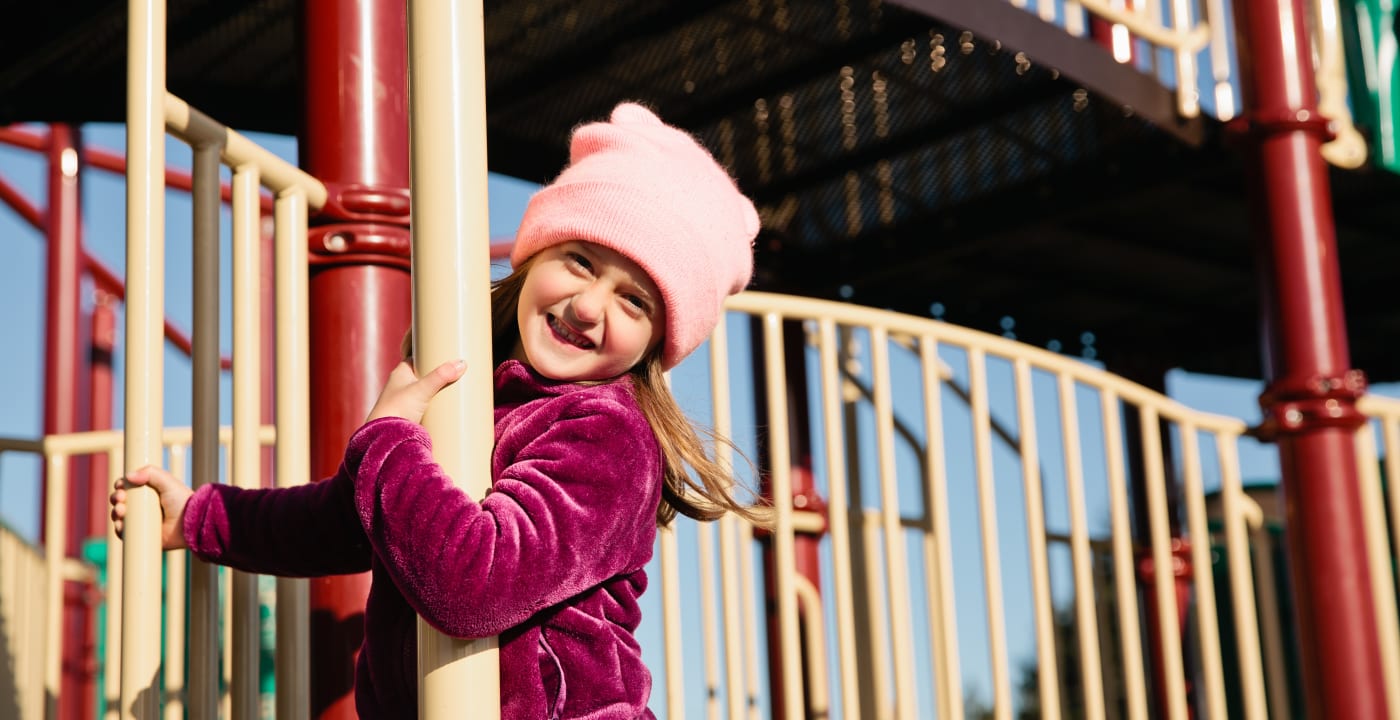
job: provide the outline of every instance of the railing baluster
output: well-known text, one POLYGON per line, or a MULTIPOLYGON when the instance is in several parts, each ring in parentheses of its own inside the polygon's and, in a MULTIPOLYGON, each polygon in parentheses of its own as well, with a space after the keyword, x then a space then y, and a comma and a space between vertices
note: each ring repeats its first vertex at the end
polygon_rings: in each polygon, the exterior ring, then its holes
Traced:
POLYGON ((64 579, 62 569, 67 550, 68 474, 69 464, 67 455, 54 453, 48 455, 46 466, 45 498, 44 551, 47 573, 45 580, 45 607, 43 653, 39 656, 44 658, 42 675, 45 698, 45 716, 56 717, 62 670, 63 592, 64 579))
POLYGON ((1359 490, 1372 586, 1373 603, 1387 703, 1391 718, 1400 718, 1400 642, 1400 631, 1397 627, 1397 609, 1394 584, 1386 579, 1394 577, 1391 550, 1386 532, 1386 522, 1379 469, 1373 459, 1377 457, 1372 425, 1368 421, 1357 430, 1357 448, 1360 472, 1359 490))
POLYGON ((1092 569, 1092 559, 1087 525, 1075 381, 1067 373, 1059 373, 1058 378, 1059 403, 1070 523, 1071 552, 1075 593, 1076 624, 1078 631, 1085 716, 1090 720, 1104 720, 1102 672, 1092 569))
MULTIPOLYGON (((184 664, 187 653, 186 632, 186 567, 190 554, 183 552, 165 554, 165 640, 163 672, 164 676, 163 690, 164 716, 165 720, 182 720, 185 716, 186 680, 184 664)), ((173 476, 182 483, 186 481, 186 446, 177 444, 167 447, 170 468, 173 476)))
POLYGON ((1197 631, 1200 650, 1201 673, 1205 687, 1205 703, 1209 718, 1223 720, 1227 717, 1216 602, 1211 560, 1211 540, 1207 524, 1199 447, 1198 429, 1194 423, 1183 421, 1178 424, 1181 440, 1181 455, 1183 467, 1183 495, 1186 505, 1188 534, 1190 545, 1196 608, 1197 631))
POLYGON ((1147 720, 1146 688, 1135 580, 1135 564, 1126 487, 1128 482, 1124 463, 1119 398, 1115 391, 1106 389, 1100 392, 1110 501, 1111 531, 1113 550, 1113 573, 1115 581, 1120 641, 1124 660, 1124 677, 1128 716, 1132 720, 1147 720))
POLYGON ((983 567, 994 702, 994 716, 999 720, 1008 720, 1011 716, 1009 666, 1007 651, 997 518, 996 513, 996 493, 990 430, 991 423, 986 375, 986 356, 983 347, 973 345, 968 352, 969 381, 975 454, 975 468, 983 560, 983 567))
POLYGON ((660 560, 664 655, 665 666, 664 679, 668 717, 684 718, 684 690, 685 686, 682 651, 680 593, 678 546, 675 526, 659 529, 658 536, 660 560))
POLYGON ((1255 598, 1244 515, 1244 496, 1241 484, 1236 436, 1217 432, 1216 439, 1221 470, 1221 493, 1235 622, 1236 639, 1246 720, 1262 720, 1270 715, 1265 698, 1255 598))
POLYGON ((1014 383, 1020 440, 1019 445, 1027 525, 1028 546, 1036 636, 1036 647, 1040 709, 1043 720, 1058 720, 1060 716, 1059 675, 1057 665, 1054 629, 1054 609, 1050 583, 1040 462, 1037 440, 1032 377, 1029 360, 1017 357, 1014 362, 1015 379, 1014 383))
POLYGON ((771 491, 776 520, 773 538, 773 553, 777 567, 775 583, 779 630, 779 648, 782 660, 782 693, 785 713, 790 718, 804 717, 803 682, 800 670, 801 658, 795 582, 795 555, 786 386, 784 382, 784 352, 782 338, 782 317, 776 313, 766 313, 763 319, 763 347, 767 396, 766 400, 769 426, 768 451, 771 491))
POLYGON ((931 610, 930 627, 939 718, 960 718, 964 716, 962 679, 958 635, 947 490, 946 452, 944 447, 941 396, 943 380, 937 342, 933 336, 925 335, 920 338, 920 353, 925 419, 927 434, 924 462, 927 468, 924 496, 930 528, 924 541, 926 585, 931 610))
POLYGON ((845 441, 842 426, 841 392, 835 323, 829 318, 820 318, 818 333, 818 344, 823 425, 823 441, 828 479, 827 514, 832 553, 832 580, 834 588, 838 662, 842 717, 857 718, 860 714, 854 614, 854 589, 852 579, 850 530, 848 521, 850 505, 846 468, 845 441))
MULTIPOLYGON (((281 192, 275 200, 274 230, 276 321, 276 379, 275 413, 278 432, 275 455, 275 478, 278 488, 302 485, 311 480, 309 371, 309 276, 307 252, 307 202, 304 190, 297 186, 281 192)), ((309 587, 306 579, 277 577, 276 584, 276 708, 278 720, 308 720, 310 713, 310 690, 309 587)))
POLYGON ((1146 488, 1153 571, 1153 588, 1158 610, 1157 629, 1159 633, 1160 655, 1166 686, 1167 715, 1173 720, 1186 720, 1184 672, 1181 654, 1180 628, 1177 623, 1177 606, 1172 539, 1168 516, 1166 483, 1158 414, 1155 408, 1143 406, 1139 409, 1146 482, 1146 488))
MULTIPOLYGON (((720 565, 721 576, 719 580, 722 600, 727 705, 729 720, 743 720, 747 696, 743 670, 744 666, 743 643, 743 611, 741 597, 738 554, 744 546, 737 539, 739 519, 728 513, 719 523, 720 565)), ((715 432, 722 438, 730 438, 733 431, 729 393, 730 384, 726 322, 721 318, 709 340, 712 409, 715 432)), ((732 471, 734 466, 732 447, 719 442, 715 448, 715 460, 727 471, 732 471)))
POLYGON ((898 479, 894 443, 894 418, 888 350, 890 341, 885 327, 877 326, 871 329, 871 346, 877 445, 878 449, 883 535, 887 570, 886 599, 889 608, 897 718, 912 720, 917 714, 917 702, 914 694, 913 651, 908 633, 899 629, 910 627, 909 593, 905 543, 899 501, 898 479))
MULTIPOLYGON (((260 311, 262 242, 260 237, 259 172, 256 166, 245 165, 234 169, 232 214, 233 402, 232 480, 235 486, 250 489, 261 487, 261 456, 257 436, 261 414, 260 311)), ((260 654, 259 608, 256 575, 232 570, 229 594, 233 616, 232 720, 255 720, 259 713, 258 663, 260 654)))

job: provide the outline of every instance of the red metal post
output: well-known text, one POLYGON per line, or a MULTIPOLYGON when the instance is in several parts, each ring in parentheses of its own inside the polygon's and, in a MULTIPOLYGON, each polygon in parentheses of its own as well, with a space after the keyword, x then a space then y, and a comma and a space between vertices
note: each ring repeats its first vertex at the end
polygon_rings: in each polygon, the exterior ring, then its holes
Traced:
POLYGON ((1364 720, 1387 715, 1359 495, 1354 432, 1363 422, 1354 401, 1365 389, 1365 376, 1350 367, 1328 175, 1318 149, 1330 133, 1317 111, 1315 82, 1302 0, 1239 0, 1234 4, 1246 113, 1237 124, 1248 168, 1265 331, 1268 387, 1261 398, 1266 429, 1274 432, 1279 448, 1287 517, 1287 534, 1309 717, 1364 720))
MULTIPOLYGON (((113 360, 116 342, 116 315, 113 297, 100 289, 96 292, 91 317, 89 368, 89 430, 103 430, 112 428, 114 388, 113 360)), ((107 499, 112 477, 106 455, 98 453, 89 459, 87 493, 86 538, 105 537, 107 529, 107 499)), ((84 720, 94 717, 98 689, 95 680, 98 663, 97 652, 97 628, 95 622, 90 622, 84 630, 82 639, 90 682, 83 687, 82 703, 84 720)), ((89 601, 94 607, 102 601, 95 587, 89 601)))
MULTIPOLYGON (((46 279, 45 388, 44 434, 70 433, 78 430, 79 334, 79 288, 81 248, 81 211, 79 175, 80 137, 75 128, 57 124, 51 126, 47 151, 49 166, 47 222, 48 259, 46 279)), ((64 582, 63 598, 62 674, 58 710, 60 718, 91 717, 92 708, 84 708, 83 700, 94 686, 87 649, 83 647, 94 608, 85 600, 92 596, 91 588, 76 582, 64 582)), ((67 512, 66 557, 78 557, 86 532, 87 496, 73 492, 67 512)))
MULTIPOLYGON (((311 355, 311 459, 313 478, 328 477, 338 468, 347 438, 361 424, 397 357, 397 347, 411 320, 408 223, 409 170, 405 4, 388 0, 306 0, 303 18, 305 113, 299 144, 302 166, 329 186, 330 198, 309 232, 311 355)), ((311 685, 312 716, 323 720, 355 718, 352 695, 354 657, 363 636, 363 610, 370 580, 367 575, 313 579, 310 588, 312 660, 311 685)))
MULTIPOLYGON (((1095 42, 1105 48, 1120 62, 1127 64, 1134 64, 1137 58, 1134 45, 1136 40, 1124 28, 1119 31, 1119 38, 1115 39, 1114 34, 1115 24, 1091 13, 1089 16, 1090 36, 1095 42)), ((1123 3, 1123 9, 1131 10, 1134 4, 1131 0, 1123 3)))

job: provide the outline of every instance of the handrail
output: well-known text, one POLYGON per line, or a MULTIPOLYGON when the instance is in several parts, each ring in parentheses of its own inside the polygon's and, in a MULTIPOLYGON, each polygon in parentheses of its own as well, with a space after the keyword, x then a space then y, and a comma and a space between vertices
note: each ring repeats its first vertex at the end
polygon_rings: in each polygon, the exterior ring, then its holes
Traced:
POLYGON ((1106 0, 1077 0, 1081 6, 1108 21, 1125 26, 1130 32, 1141 37, 1153 44, 1183 52, 1195 53, 1205 48, 1211 40, 1209 23, 1199 22, 1190 29, 1183 31, 1164 27, 1141 13, 1116 8, 1106 0))
POLYGON ((305 193, 308 205, 317 211, 324 206, 328 198, 328 191, 322 182, 240 134, 207 116, 173 94, 166 91, 164 103, 165 119, 167 130, 191 145, 202 143, 222 143, 221 159, 226 165, 235 168, 245 165, 258 166, 262 185, 276 193, 299 189, 305 193))

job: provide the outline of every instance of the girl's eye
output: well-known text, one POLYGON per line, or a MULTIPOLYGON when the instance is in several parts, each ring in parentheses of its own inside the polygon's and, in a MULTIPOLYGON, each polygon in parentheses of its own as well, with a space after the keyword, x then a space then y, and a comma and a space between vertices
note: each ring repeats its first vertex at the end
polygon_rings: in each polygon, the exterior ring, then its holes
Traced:
POLYGON ((566 257, 570 263, 586 271, 592 271, 592 265, 588 258, 577 252, 566 252, 566 257))
POLYGON ((647 305, 644 299, 636 295, 629 294, 624 297, 626 301, 637 309, 645 313, 648 309, 647 305))

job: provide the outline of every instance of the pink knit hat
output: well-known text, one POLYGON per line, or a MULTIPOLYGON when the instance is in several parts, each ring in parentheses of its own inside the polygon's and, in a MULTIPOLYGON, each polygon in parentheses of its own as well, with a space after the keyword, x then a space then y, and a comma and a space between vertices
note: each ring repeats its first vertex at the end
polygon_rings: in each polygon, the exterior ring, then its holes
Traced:
POLYGON ((625 102, 614 109, 608 121, 581 125, 572 134, 569 165, 553 182, 536 193, 528 203, 510 259, 517 266, 544 248, 574 240, 590 241, 624 254, 645 270, 661 292, 666 320, 662 365, 669 370, 703 342, 716 325, 725 298, 746 288, 753 269, 752 245, 761 224, 751 201, 740 193, 731 177, 691 135, 664 123, 645 106, 625 102))

